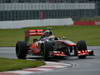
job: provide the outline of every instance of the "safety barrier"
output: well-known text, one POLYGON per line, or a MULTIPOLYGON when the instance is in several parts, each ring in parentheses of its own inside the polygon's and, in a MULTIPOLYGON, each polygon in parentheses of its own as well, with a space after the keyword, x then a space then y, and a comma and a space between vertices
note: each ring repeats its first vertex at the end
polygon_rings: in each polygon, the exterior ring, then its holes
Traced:
POLYGON ((97 25, 100 25, 100 21, 95 21, 96 26, 97 25))
POLYGON ((100 25, 100 21, 76 21, 75 20, 74 25, 81 25, 83 26, 86 25, 84 26, 88 25, 92 26, 96 25, 100 25))
POLYGON ((65 18, 63 19, 45 19, 33 20, 29 20, 15 21, 0 21, 0 29, 10 29, 23 28, 28 27, 41 26, 52 26, 61 25, 65 25, 70 26, 68 25, 73 25, 73 20, 70 18, 65 18))

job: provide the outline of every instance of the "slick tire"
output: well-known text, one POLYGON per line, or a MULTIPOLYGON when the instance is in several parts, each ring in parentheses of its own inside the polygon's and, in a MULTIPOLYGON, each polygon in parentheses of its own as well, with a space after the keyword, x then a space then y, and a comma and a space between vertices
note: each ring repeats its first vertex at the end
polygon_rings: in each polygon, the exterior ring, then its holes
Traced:
POLYGON ((49 57, 49 53, 52 49, 53 51, 52 43, 48 42, 44 42, 42 45, 42 52, 43 50, 42 55, 43 53, 42 57, 43 56, 45 60, 48 60, 49 57))
MULTIPOLYGON (((77 42, 77 48, 79 51, 83 50, 87 50, 87 45, 85 41, 83 40, 81 40, 77 42)), ((86 57, 86 55, 82 55, 84 56, 78 56, 79 59, 85 59, 86 57)))
POLYGON ((18 59, 26 59, 27 51, 28 53, 26 46, 27 48, 27 45, 25 41, 20 41, 16 43, 16 55, 18 59))

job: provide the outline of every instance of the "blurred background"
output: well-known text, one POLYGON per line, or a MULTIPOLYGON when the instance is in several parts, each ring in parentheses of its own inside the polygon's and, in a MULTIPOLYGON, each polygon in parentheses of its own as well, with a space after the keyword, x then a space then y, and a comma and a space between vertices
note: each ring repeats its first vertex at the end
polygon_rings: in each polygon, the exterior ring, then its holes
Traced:
POLYGON ((85 20, 89 18, 93 19, 96 18, 94 19, 99 19, 100 13, 99 15, 100 11, 100 0, 0 0, 0 21, 6 21, 21 20, 26 20, 41 19, 54 19, 58 18, 56 19, 67 18, 71 18, 75 21, 83 19, 84 20, 85 18, 85 20))

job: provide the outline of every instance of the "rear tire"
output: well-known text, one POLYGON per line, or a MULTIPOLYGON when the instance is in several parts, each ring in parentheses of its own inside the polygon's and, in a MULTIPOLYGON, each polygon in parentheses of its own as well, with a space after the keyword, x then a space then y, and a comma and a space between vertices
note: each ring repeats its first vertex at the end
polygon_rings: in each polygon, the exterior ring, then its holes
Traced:
POLYGON ((18 59, 26 59, 27 51, 28 53, 27 49, 27 45, 25 41, 19 41, 18 43, 17 41, 16 48, 16 55, 18 59))
MULTIPOLYGON (((87 50, 87 45, 85 41, 83 40, 81 40, 77 42, 77 50, 82 51, 83 50, 87 50)), ((81 55, 83 56, 78 56, 79 59, 85 59, 86 57, 86 55, 81 55)))

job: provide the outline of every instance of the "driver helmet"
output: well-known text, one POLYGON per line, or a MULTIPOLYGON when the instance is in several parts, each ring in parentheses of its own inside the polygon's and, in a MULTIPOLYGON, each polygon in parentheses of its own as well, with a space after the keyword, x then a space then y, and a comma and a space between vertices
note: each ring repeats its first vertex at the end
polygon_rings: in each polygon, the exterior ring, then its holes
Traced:
POLYGON ((43 33, 45 34, 43 35, 47 37, 52 35, 52 34, 51 30, 47 30, 43 33))

